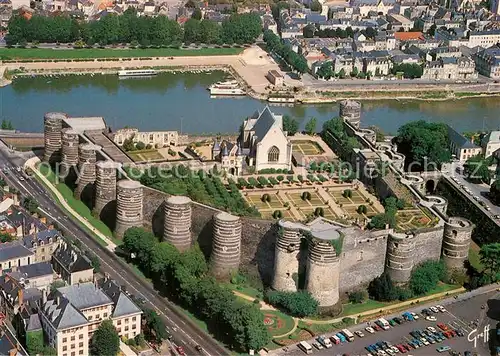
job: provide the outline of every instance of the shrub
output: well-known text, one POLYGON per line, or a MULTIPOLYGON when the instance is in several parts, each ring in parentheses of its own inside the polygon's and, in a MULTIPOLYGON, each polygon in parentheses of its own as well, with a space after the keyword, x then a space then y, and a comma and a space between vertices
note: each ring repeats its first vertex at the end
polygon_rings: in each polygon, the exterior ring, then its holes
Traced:
POLYGON ((280 175, 275 178, 280 182, 282 182, 284 180, 284 176, 280 175))
POLYGON ((274 211, 272 215, 273 217, 273 218, 277 219, 281 219, 283 216, 283 212, 281 210, 278 210, 274 211))
POLYGON ((294 182, 294 178, 293 175, 289 175, 285 178, 287 178, 287 181, 292 182, 294 182))
POLYGON ((266 193, 262 195, 261 200, 264 202, 271 202, 271 198, 269 194, 266 193))
POLYGON ((175 156, 176 155, 176 151, 173 150, 169 148, 168 150, 168 154, 172 156, 175 156))
POLYGON ((267 291, 265 295, 265 299, 269 304, 285 309, 289 313, 294 316, 299 317, 304 317, 316 314, 318 307, 318 302, 314 299, 310 293, 306 291, 290 292, 267 291))
POLYGON ((323 217, 324 215, 324 209, 321 207, 317 207, 314 212, 315 217, 316 216, 320 216, 323 217))
POLYGON ((268 179, 262 176, 259 176, 257 179, 258 183, 262 186, 265 186, 269 184, 269 183, 268 179))
POLYGON ((349 302, 353 304, 358 304, 363 303, 366 298, 366 293, 362 291, 355 291, 350 293, 349 292, 348 299, 349 297, 349 302))
POLYGON ((299 182, 303 183, 304 181, 304 179, 302 175, 298 175, 297 179, 298 179, 299 182))
POLYGON ((137 150, 141 150, 145 149, 146 146, 144 142, 140 141, 138 142, 137 142, 135 146, 137 150))
POLYGON ((344 190, 343 194, 342 194, 344 198, 352 198, 352 191, 349 189, 345 189, 347 190, 344 190))
POLYGON ((274 185, 278 184, 278 181, 273 177, 269 177, 268 179, 270 184, 274 185))
POLYGON ((367 212, 367 207, 364 205, 359 205, 357 209, 358 214, 366 214, 367 212))
POLYGON ((309 192, 303 192, 301 196, 302 200, 310 200, 311 198, 311 193, 309 192))

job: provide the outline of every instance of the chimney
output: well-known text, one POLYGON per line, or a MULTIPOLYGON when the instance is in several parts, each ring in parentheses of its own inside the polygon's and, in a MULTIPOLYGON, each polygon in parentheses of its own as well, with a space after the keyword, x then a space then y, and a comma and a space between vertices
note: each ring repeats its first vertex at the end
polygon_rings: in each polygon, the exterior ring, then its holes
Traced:
POLYGON ((24 292, 22 288, 19 288, 18 293, 18 305, 22 305, 23 304, 23 300, 24 292))
POLYGON ((48 290, 44 289, 42 291, 42 305, 45 305, 47 301, 47 291, 48 290))
POLYGON ((56 305, 58 305, 59 307, 60 303, 60 297, 61 296, 57 295, 56 300, 56 305))

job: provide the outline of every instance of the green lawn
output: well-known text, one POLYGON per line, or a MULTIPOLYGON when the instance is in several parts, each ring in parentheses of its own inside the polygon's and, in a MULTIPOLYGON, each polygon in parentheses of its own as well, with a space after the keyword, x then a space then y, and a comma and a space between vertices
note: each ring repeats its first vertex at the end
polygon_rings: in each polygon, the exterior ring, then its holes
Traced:
MULTIPOLYGON (((93 216, 90 210, 82 201, 78 200, 74 197, 73 192, 67 185, 63 183, 59 183, 55 184, 55 176, 51 169, 47 165, 43 164, 39 166, 40 172, 52 183, 53 183, 69 205, 80 215, 84 218, 93 226, 103 234, 113 240, 113 236, 112 232, 107 225, 105 225, 102 221, 98 219, 93 216)), ((120 244, 121 241, 115 239, 114 242, 120 244)))
POLYGON ((384 307, 390 304, 390 303, 385 302, 381 302, 369 299, 364 302, 359 304, 347 304, 343 305, 343 311, 341 315, 341 316, 356 315, 362 312, 375 309, 384 307))
POLYGON ((237 285, 230 283, 223 283, 223 285, 232 290, 233 290, 237 291, 241 293, 257 299, 262 300, 263 297, 263 293, 254 288, 247 286, 243 286, 237 285))
POLYGON ((271 325, 268 325, 268 329, 270 333, 273 337, 284 334, 292 330, 295 324, 294 320, 292 317, 285 314, 279 311, 271 310, 261 310, 264 315, 265 322, 267 317, 268 319, 269 317, 271 325))
POLYGON ((88 58, 115 58, 120 57, 124 58, 135 57, 154 57, 203 56, 226 55, 236 55, 242 52, 244 48, 213 48, 191 49, 161 48, 135 49, 57 49, 59 50, 40 48, 28 48, 24 49, 18 48, 0 48, 0 59, 6 60, 23 59, 65 59, 88 58))
POLYGON ((480 247, 478 246, 473 242, 470 247, 468 257, 469 262, 473 268, 480 272, 484 269, 480 261, 480 258, 479 253, 480 247))

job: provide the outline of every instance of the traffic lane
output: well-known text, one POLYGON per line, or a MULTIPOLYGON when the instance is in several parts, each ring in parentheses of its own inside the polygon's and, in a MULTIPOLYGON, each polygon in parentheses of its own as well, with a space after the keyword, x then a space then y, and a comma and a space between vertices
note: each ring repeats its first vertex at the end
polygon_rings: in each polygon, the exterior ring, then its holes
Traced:
POLYGON ((225 353, 222 348, 215 348, 207 343, 206 337, 193 330, 193 334, 198 336, 196 341, 188 334, 183 330, 189 327, 182 319, 174 317, 174 313, 167 314, 163 311, 171 311, 168 305, 162 310, 157 307, 168 303, 164 300, 159 298, 154 290, 152 292, 138 283, 133 282, 136 276, 129 273, 124 273, 123 266, 113 264, 108 256, 98 253, 102 250, 98 244, 72 220, 65 217, 64 222, 60 217, 65 216, 65 212, 61 210, 51 199, 48 193, 39 186, 38 182, 28 179, 21 181, 22 173, 15 170, 10 170, 8 175, 3 174, 9 183, 25 194, 36 198, 40 205, 45 207, 48 211, 52 219, 68 232, 73 237, 81 241, 84 246, 89 250, 97 254, 103 265, 103 271, 110 274, 110 277, 116 280, 123 285, 131 287, 129 291, 145 299, 156 312, 162 316, 167 325, 173 330, 178 330, 173 334, 177 344, 183 347, 188 354, 196 354, 195 346, 199 344, 206 350, 215 355, 225 353), (86 237, 84 242, 81 237, 86 237), (116 269, 121 271, 119 274, 116 269))

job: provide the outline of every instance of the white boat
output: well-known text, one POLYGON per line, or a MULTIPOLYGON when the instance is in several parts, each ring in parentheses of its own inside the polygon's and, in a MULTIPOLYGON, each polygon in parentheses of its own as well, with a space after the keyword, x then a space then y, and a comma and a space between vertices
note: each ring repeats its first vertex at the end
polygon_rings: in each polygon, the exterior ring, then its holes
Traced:
POLYGON ((156 70, 146 69, 142 70, 122 70, 118 71, 118 75, 121 76, 150 76, 157 75, 158 73, 156 70))
POLYGON ((227 95, 231 96, 238 95, 246 95, 246 94, 245 90, 244 90, 239 87, 239 83, 235 80, 231 80, 233 81, 219 82, 218 82, 212 85, 208 88, 210 92, 211 95, 227 95))
POLYGON ((295 101, 296 101, 294 97, 270 97, 272 96, 268 97, 268 102, 273 103, 295 103, 295 101))

